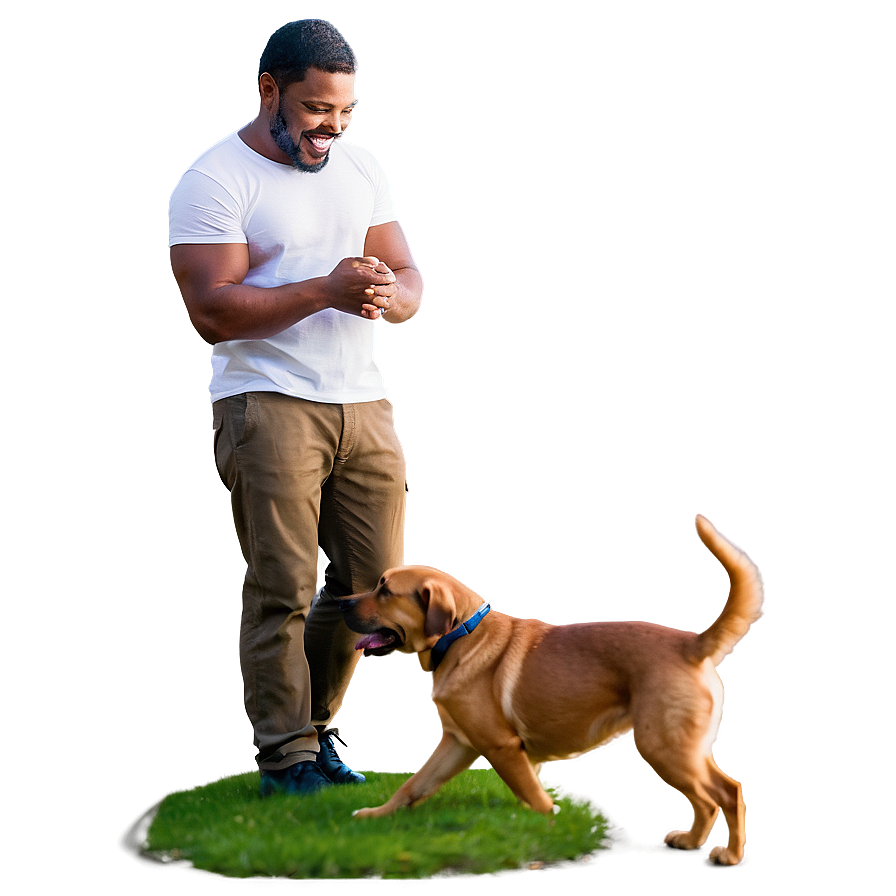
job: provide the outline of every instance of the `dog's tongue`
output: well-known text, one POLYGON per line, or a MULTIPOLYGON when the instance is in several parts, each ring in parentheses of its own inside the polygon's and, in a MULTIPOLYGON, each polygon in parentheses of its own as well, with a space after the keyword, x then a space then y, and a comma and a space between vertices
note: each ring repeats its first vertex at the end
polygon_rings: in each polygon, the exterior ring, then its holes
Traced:
POLYGON ((355 646, 355 650, 371 650, 386 646, 392 642, 392 637, 382 633, 374 633, 365 636, 358 641, 355 646))

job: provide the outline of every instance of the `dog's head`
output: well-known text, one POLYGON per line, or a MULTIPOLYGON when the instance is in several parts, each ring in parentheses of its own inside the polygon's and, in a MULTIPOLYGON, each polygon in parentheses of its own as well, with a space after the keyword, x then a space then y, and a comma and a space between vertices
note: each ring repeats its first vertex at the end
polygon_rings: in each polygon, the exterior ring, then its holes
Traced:
POLYGON ((366 655, 383 656, 395 651, 423 654, 431 649, 439 639, 457 626, 481 605, 481 598, 452 578, 436 569, 416 566, 393 568, 384 573, 373 591, 343 599, 339 605, 349 629, 364 635, 355 646, 366 655))

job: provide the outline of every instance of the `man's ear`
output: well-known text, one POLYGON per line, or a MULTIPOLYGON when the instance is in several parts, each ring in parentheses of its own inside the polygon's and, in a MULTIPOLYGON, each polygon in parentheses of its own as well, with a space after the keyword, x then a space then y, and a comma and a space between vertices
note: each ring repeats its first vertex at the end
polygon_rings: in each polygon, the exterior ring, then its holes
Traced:
POLYGON ((267 72, 263 72, 259 78, 259 91, 262 104, 270 111, 274 109, 278 106, 280 93, 274 78, 267 72))
POLYGON ((422 585, 420 594, 426 610, 424 629, 424 635, 428 638, 441 636, 451 631, 456 626, 456 609, 454 597, 451 589, 444 583, 433 578, 429 578, 422 585))

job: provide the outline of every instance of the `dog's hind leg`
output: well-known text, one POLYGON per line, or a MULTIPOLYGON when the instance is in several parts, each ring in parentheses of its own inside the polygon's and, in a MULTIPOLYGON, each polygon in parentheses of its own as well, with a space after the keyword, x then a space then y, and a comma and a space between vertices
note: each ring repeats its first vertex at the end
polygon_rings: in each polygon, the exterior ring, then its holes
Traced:
POLYGON ((681 849, 696 849, 703 845, 708 837, 721 806, 729 829, 728 847, 715 847, 709 857, 715 864, 730 865, 739 863, 743 857, 745 841, 745 809, 740 783, 721 772, 711 756, 698 757, 681 763, 664 761, 658 757, 646 755, 642 752, 644 757, 664 780, 688 798, 694 810, 694 822, 690 831, 671 831, 664 840, 671 847, 681 849))
POLYGON ((706 841, 717 817, 719 806, 710 793, 707 782, 696 776, 686 778, 660 773, 664 780, 687 797, 694 810, 694 821, 690 831, 672 831, 665 837, 665 843, 670 847, 687 850, 700 848, 706 841))
POLYGON ((665 838, 664 845, 673 849, 697 849, 705 843, 719 812, 718 804, 715 798, 713 782, 704 757, 697 746, 701 733, 690 724, 672 731, 659 725, 651 725, 642 717, 635 726, 635 742, 643 759, 666 783, 684 796, 694 809, 694 823, 689 831, 674 831, 665 838))
POLYGON ((738 864, 743 857, 745 842, 745 805, 742 794, 741 783, 722 773, 710 756, 707 761, 710 769, 710 774, 713 779, 714 794, 725 816, 729 830, 729 842, 727 847, 715 847, 710 854, 710 859, 717 864, 724 865, 738 864))

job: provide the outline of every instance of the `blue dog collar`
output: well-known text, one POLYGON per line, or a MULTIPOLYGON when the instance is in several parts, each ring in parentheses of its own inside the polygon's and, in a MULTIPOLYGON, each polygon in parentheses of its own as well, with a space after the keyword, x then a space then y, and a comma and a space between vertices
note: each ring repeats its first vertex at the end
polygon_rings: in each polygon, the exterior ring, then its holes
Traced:
POLYGON ((486 603, 482 605, 476 613, 468 620, 450 632, 440 638, 431 650, 430 671, 434 671, 440 663, 451 644, 458 639, 470 633, 475 629, 490 610, 490 605, 486 603))

